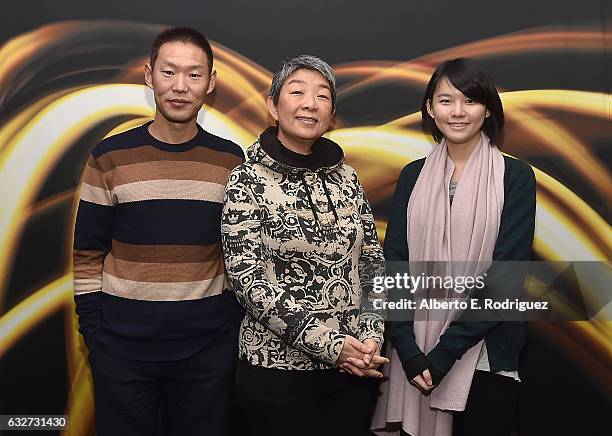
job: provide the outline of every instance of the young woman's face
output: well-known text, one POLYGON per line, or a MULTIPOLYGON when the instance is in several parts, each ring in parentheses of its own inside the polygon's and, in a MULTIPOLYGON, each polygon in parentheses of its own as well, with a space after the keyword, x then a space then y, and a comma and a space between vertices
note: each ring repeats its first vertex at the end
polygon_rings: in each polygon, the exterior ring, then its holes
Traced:
POLYGON ((484 121, 490 114, 485 105, 467 97, 460 91, 444 76, 439 82, 434 92, 433 98, 427 102, 427 109, 429 114, 434 120, 438 128, 442 133, 446 140, 449 146, 477 143, 480 137, 479 135, 484 121))

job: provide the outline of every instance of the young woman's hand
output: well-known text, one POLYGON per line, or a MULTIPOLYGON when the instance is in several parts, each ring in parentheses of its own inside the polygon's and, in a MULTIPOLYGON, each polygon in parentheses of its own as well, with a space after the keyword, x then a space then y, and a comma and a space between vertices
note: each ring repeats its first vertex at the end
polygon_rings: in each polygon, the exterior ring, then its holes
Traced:
POLYGON ((431 391, 436 385, 433 384, 432 378, 429 369, 425 369, 422 373, 418 375, 408 382, 418 388, 425 394, 431 391))

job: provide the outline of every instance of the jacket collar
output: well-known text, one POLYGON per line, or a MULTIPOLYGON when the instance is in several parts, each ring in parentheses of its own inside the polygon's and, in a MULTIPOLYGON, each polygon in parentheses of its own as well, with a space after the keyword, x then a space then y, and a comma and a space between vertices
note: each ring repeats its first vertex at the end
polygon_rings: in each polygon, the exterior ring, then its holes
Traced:
POLYGON ((250 161, 259 163, 277 172, 285 174, 292 173, 315 172, 330 172, 335 170, 344 163, 344 153, 340 146, 333 141, 326 138, 320 137, 313 145, 311 155, 301 155, 288 149, 278 140, 276 127, 270 127, 260 134, 258 139, 247 151, 247 156, 250 161))

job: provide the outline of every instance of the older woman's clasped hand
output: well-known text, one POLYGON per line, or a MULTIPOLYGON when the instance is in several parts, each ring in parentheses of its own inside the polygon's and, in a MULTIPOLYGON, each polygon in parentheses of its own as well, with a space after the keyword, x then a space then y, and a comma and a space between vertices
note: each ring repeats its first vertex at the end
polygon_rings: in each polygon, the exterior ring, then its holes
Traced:
POLYGON ((380 351, 377 343, 371 339, 367 339, 362 342, 351 336, 347 335, 339 358, 337 364, 341 372, 346 372, 359 377, 365 377, 382 378, 383 374, 377 370, 380 365, 389 361, 388 359, 380 355, 380 351))

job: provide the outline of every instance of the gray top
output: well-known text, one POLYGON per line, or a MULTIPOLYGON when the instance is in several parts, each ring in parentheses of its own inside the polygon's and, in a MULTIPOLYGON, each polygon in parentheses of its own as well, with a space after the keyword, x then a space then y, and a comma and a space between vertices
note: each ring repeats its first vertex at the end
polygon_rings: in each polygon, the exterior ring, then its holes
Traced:
POLYGON ((458 182, 456 181, 450 181, 449 187, 449 191, 450 203, 452 204, 453 199, 456 191, 456 189, 458 182))

